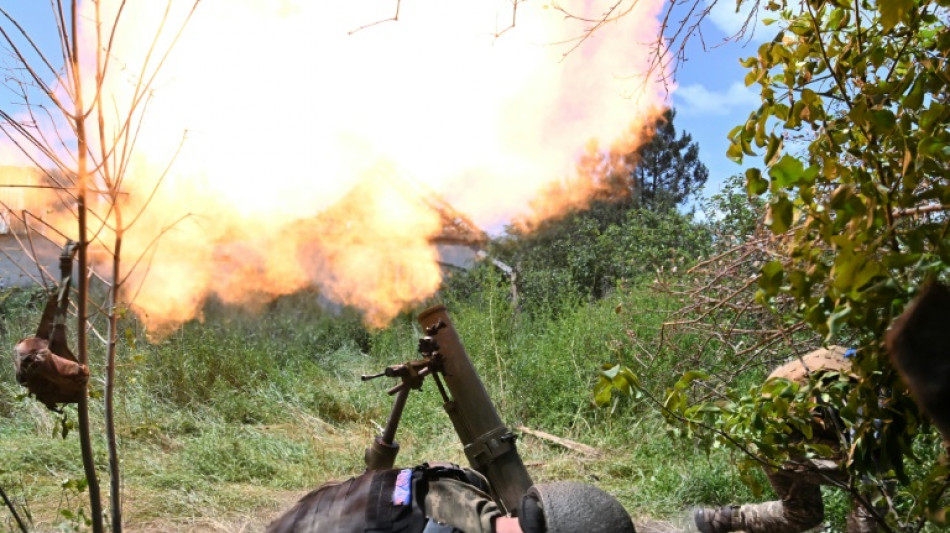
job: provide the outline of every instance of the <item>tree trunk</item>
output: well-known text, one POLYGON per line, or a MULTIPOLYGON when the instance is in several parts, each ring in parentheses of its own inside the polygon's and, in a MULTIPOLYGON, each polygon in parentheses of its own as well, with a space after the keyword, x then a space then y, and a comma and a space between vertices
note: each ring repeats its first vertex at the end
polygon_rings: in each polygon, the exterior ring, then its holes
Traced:
MULTIPOLYGON (((78 228, 78 267, 79 273, 77 285, 77 356, 80 363, 88 366, 88 354, 86 334, 86 323, 88 288, 88 279, 86 274, 88 266, 87 250, 88 240, 86 229, 87 221, 86 191, 88 184, 87 154, 88 144, 86 136, 84 107, 82 95, 82 83, 79 57, 78 0, 73 0, 71 5, 72 47, 72 78, 74 90, 74 121, 77 140, 77 171, 76 175, 78 228)), ((100 489, 98 483, 91 440, 88 406, 88 384, 77 405, 80 444, 89 497, 93 533, 103 533, 103 518, 100 489)))
MULTIPOLYGON (((114 418, 115 364, 117 345, 117 314, 116 310, 118 298, 119 263, 122 239, 119 233, 116 238, 113 258, 112 281, 112 287, 110 291, 108 345, 107 352, 105 398, 105 417, 110 477, 110 490, 112 529, 114 533, 122 533, 122 523, 120 470, 119 466, 114 418)), ((117 222, 117 227, 121 227, 121 222, 117 222)), ((120 218, 117 210, 116 219, 120 218)))

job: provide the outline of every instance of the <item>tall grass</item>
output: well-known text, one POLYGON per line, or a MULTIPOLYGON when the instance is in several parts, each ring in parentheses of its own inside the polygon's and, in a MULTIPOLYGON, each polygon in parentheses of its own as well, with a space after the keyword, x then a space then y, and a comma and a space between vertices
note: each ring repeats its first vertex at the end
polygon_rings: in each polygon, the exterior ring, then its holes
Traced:
MULTIPOLYGON (((190 322, 159 342, 131 337, 120 353, 117 421, 128 526, 194 517, 251 517, 265 524, 280 508, 322 482, 361 472, 363 449, 386 421, 392 399, 384 392, 394 384, 383 379, 364 383, 358 377, 415 357, 419 332, 412 312, 401 316, 384 330, 368 331, 354 312, 328 313, 310 292, 285 297, 253 312, 213 302, 205 308, 203 320, 190 322)), ((700 453, 665 437, 666 426, 653 408, 642 401, 624 400, 608 410, 592 407, 591 388, 603 363, 642 361, 641 378, 659 390, 676 380, 675 361, 659 360, 639 348, 638 341, 646 345, 672 303, 646 289, 624 289, 591 303, 568 296, 545 303, 544 308, 524 309, 512 304, 507 285, 489 271, 477 271, 430 303, 446 303, 466 349, 509 428, 523 425, 587 443, 604 451, 602 458, 587 458, 550 442, 524 435, 518 445, 535 480, 576 479, 596 483, 616 494, 635 516, 666 518, 682 515, 692 504, 733 501, 746 492, 721 449, 700 453)), ((74 481, 82 476, 74 434, 62 438, 63 421, 23 396, 7 364, 0 372, 0 482, 32 516, 39 530, 82 526, 58 511, 79 501, 74 481)), ((466 462, 436 389, 430 383, 411 394, 397 437, 402 446, 399 462, 404 465, 434 459, 466 462)), ((41 308, 32 295, 20 293, 1 301, 0 340, 10 346, 33 329, 41 308)), ((95 423, 102 427, 102 409, 93 408, 95 423)), ((105 445, 100 439, 95 448, 104 456, 105 445)), ((66 429, 75 415, 67 408, 66 429)))

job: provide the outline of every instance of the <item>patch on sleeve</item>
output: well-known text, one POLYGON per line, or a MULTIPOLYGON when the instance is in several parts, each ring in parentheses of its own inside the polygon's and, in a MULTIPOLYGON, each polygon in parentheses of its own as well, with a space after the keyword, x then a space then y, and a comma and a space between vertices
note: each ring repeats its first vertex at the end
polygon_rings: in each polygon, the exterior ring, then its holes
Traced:
POLYGON ((411 500, 411 491, 412 469, 405 469, 400 471, 396 478, 395 484, 392 496, 392 503, 398 506, 405 505, 409 505, 411 500))

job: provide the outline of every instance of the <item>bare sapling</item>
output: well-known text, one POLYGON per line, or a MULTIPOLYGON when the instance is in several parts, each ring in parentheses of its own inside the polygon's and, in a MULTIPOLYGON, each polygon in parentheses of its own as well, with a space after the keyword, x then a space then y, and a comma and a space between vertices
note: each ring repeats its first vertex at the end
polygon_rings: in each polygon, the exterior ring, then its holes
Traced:
MULTIPOLYGON (((3 205, 24 237, 17 240, 25 247, 39 237, 69 249, 70 259, 60 279, 69 280, 73 272, 72 255, 74 250, 77 270, 74 306, 69 304, 70 284, 59 281, 53 323, 62 327, 42 336, 49 319, 44 317, 37 335, 26 339, 16 346, 18 373, 36 372, 44 365, 48 391, 37 397, 53 410, 61 403, 76 403, 79 434, 90 507, 89 521, 93 532, 104 532, 104 516, 91 442, 88 380, 96 375, 96 364, 90 364, 89 334, 104 343, 104 412, 110 480, 110 527, 117 532, 122 531, 122 495, 114 412, 119 320, 136 291, 127 288, 130 272, 145 265, 145 256, 153 251, 154 243, 139 257, 123 262, 123 240, 141 218, 174 161, 174 153, 159 175, 145 176, 130 171, 157 76, 198 5, 200 0, 166 1, 163 13, 144 35, 129 11, 135 9, 125 0, 88 2, 51 0, 46 26, 32 27, 20 22, 26 18, 12 9, 0 8, 0 43, 12 58, 5 69, 7 96, 0 104, 0 141, 11 144, 22 156, 22 164, 33 169, 38 183, 5 185, 40 190, 36 203, 22 206, 3 205), (135 31, 150 38, 141 58, 130 61, 117 46, 122 31, 135 31), (75 313, 75 357, 67 346, 63 317, 75 313), (104 302, 95 302, 90 286, 100 282, 105 288, 104 302), (131 180, 148 181, 144 188, 139 182, 131 193, 131 180), (104 334, 97 329, 105 322, 104 334)), ((40 263, 40 259, 31 248, 26 254, 36 260, 41 279, 54 278, 40 263)))

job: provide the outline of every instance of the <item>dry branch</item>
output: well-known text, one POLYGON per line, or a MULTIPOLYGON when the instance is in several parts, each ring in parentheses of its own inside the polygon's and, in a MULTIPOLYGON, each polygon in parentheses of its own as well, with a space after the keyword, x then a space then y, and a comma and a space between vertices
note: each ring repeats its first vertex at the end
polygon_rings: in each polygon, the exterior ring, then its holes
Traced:
POLYGON ((525 426, 517 426, 516 429, 522 432, 533 436, 537 438, 551 442, 561 446, 583 454, 589 457, 595 458, 603 456, 603 452, 593 447, 541 431, 531 429, 525 426))

